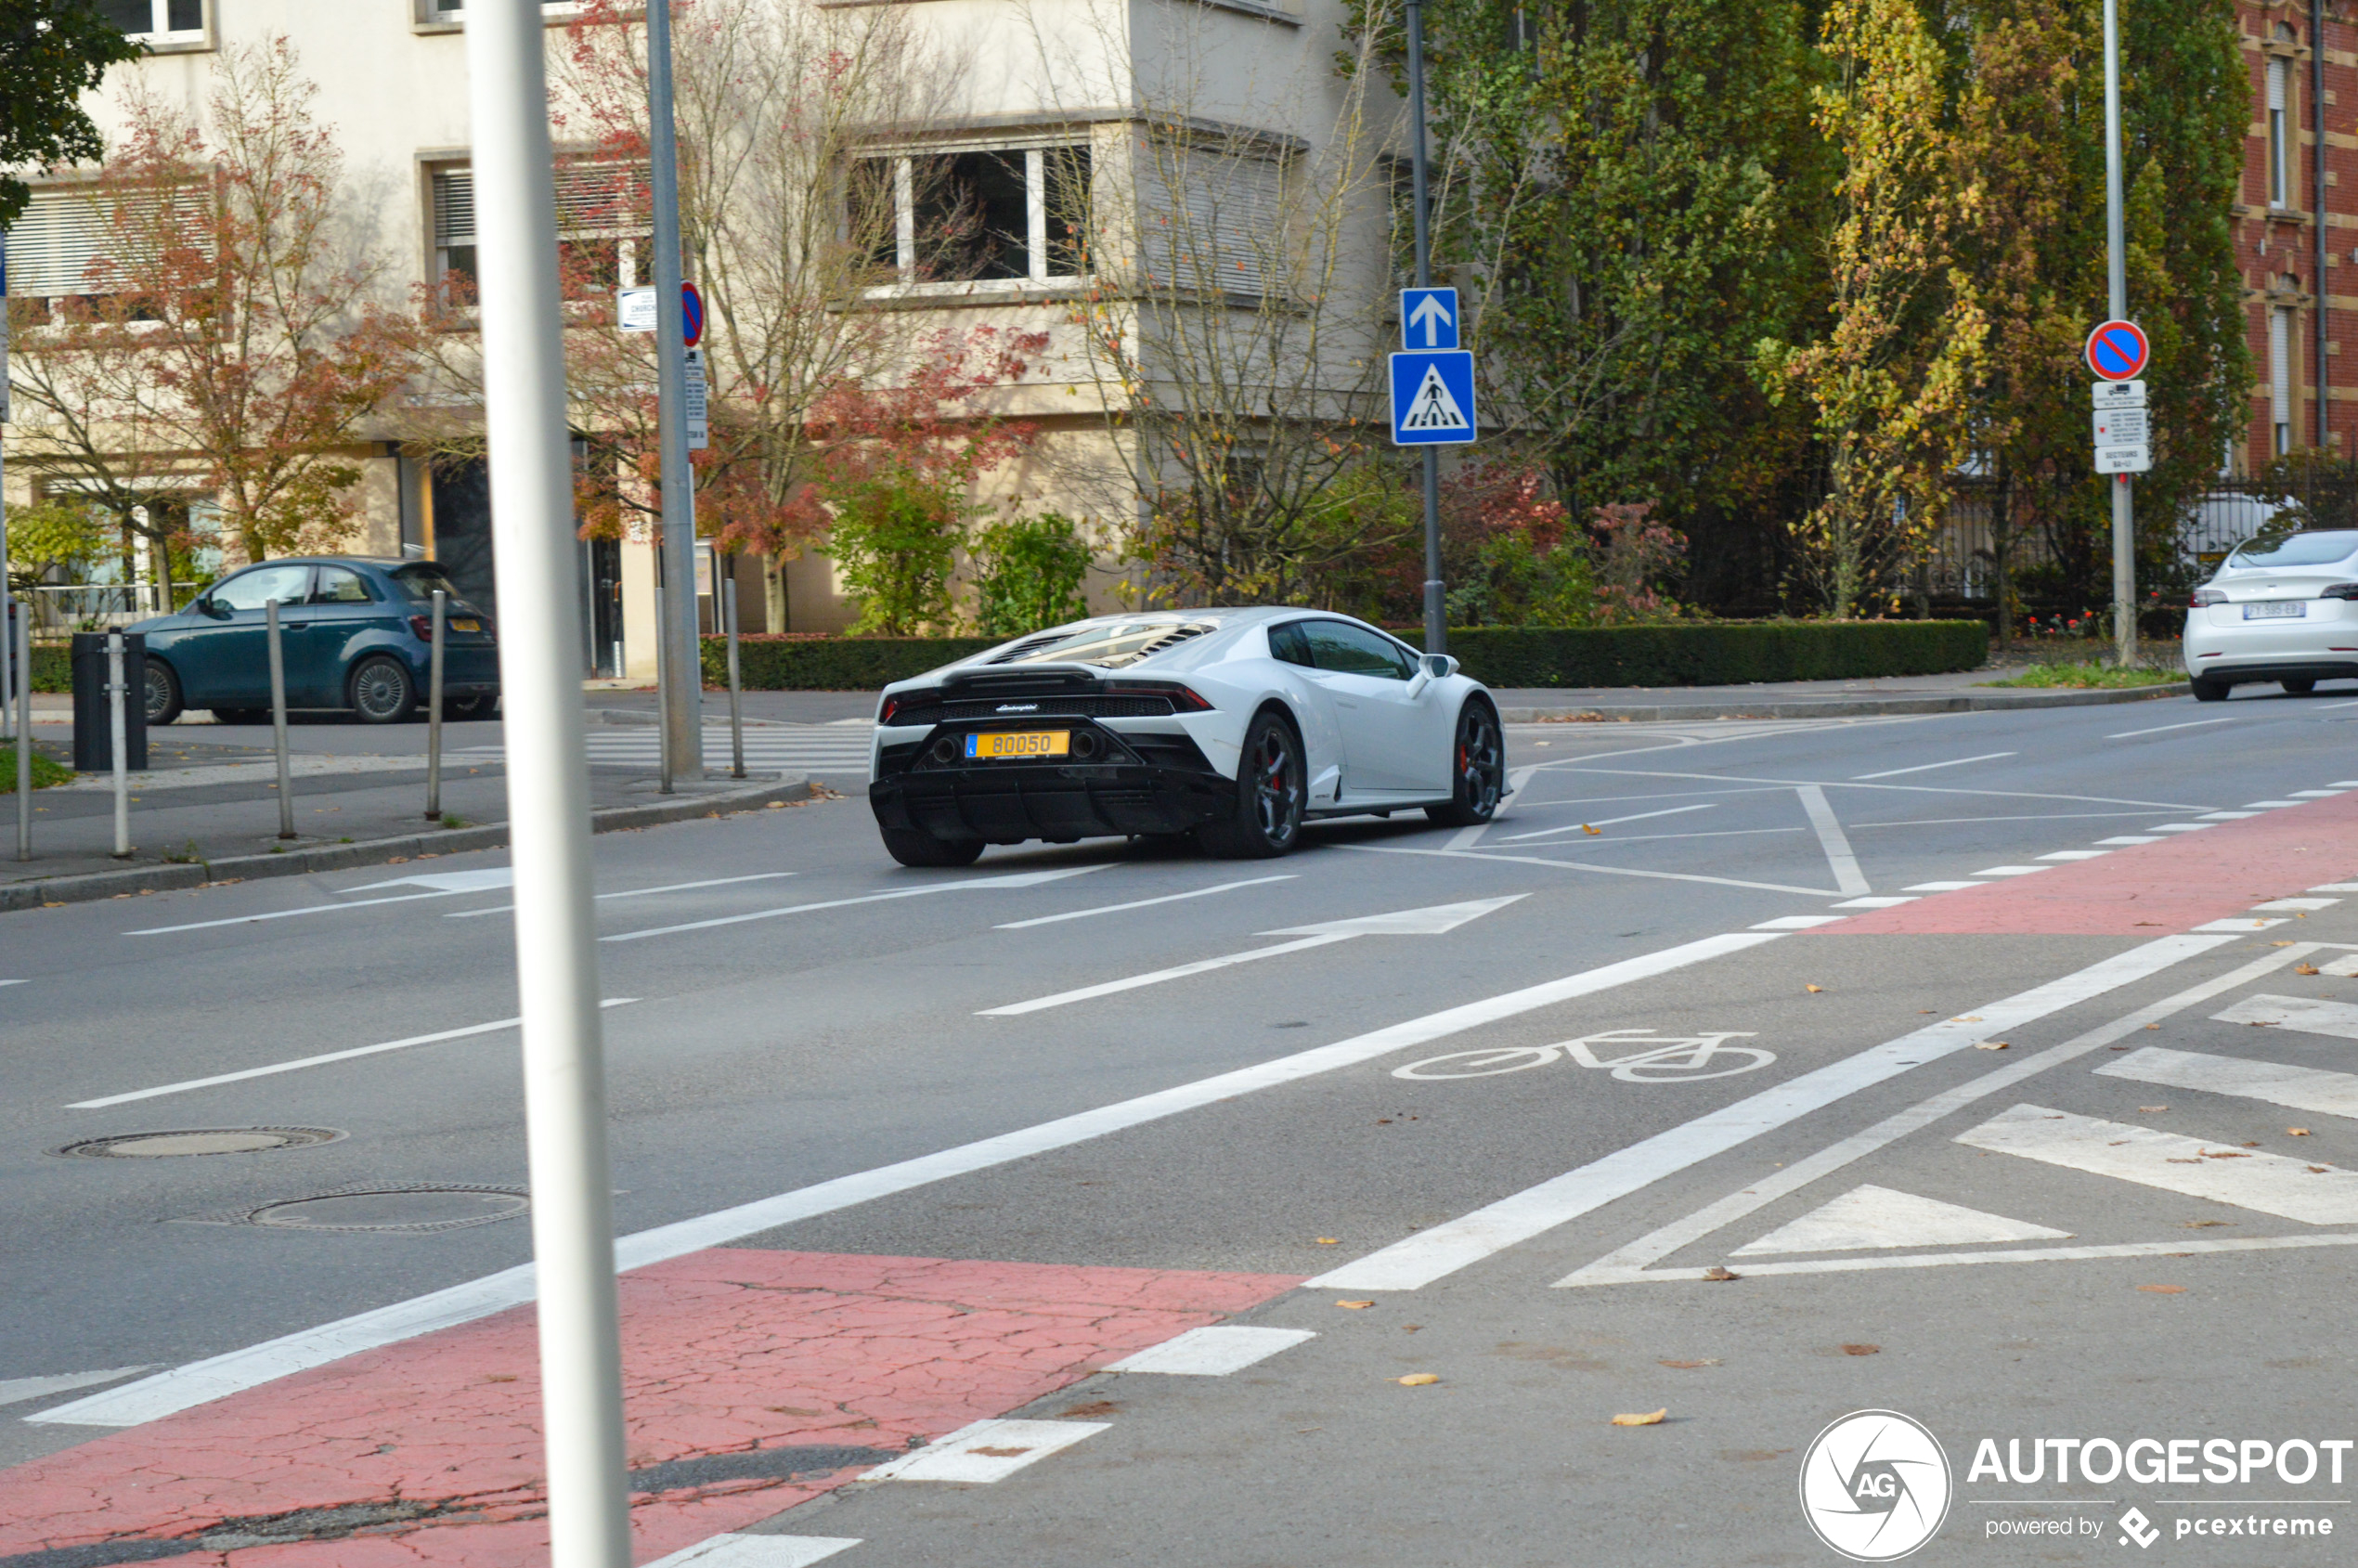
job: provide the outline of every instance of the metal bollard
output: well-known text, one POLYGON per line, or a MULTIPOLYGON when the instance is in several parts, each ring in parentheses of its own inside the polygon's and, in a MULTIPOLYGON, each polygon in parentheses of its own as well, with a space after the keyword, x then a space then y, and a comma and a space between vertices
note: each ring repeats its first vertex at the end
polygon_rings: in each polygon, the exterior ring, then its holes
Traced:
POLYGON ((430 661, 428 704, 428 774, 425 819, 437 822, 441 815, 441 782, 447 606, 447 592, 436 589, 432 597, 430 661))
POLYGON ((721 562, 728 562, 729 568, 726 602, 726 641, 732 739, 732 778, 741 780, 746 777, 745 756, 738 638, 739 634, 738 589, 733 558, 716 555, 716 605, 719 605, 719 590, 720 578, 717 569, 721 562))
MULTIPOLYGON (((655 631, 659 654, 657 685, 659 719, 668 711, 667 692, 675 674, 670 667, 672 660, 660 654, 670 647, 666 630, 667 616, 667 596, 663 590, 660 577, 661 554, 657 551, 657 590, 654 597, 655 631)), ((668 723, 658 722, 659 754, 658 794, 674 794, 673 758, 668 723)))
POLYGON ((290 841, 296 837, 292 797, 283 651, 280 625, 280 602, 275 599, 266 602, 266 635, 280 822, 279 838, 290 841))
POLYGON ((121 631, 107 634, 108 680, 114 810, 114 858, 126 859, 132 854, 129 836, 127 780, 127 729, 125 716, 124 647, 121 631))
POLYGON ((30 605, 20 610, 13 631, 17 640, 18 718, 15 733, 17 789, 17 859, 21 862, 32 860, 32 814, 31 688, 32 684, 30 605))

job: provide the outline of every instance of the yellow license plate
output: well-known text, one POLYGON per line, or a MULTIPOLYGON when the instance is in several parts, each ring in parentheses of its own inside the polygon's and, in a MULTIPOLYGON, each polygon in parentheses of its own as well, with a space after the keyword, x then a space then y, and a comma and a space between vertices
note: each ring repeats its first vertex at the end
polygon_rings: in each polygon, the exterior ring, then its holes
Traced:
POLYGON ((965 757, 978 760, 1020 759, 1064 757, 1070 753, 1070 732, 1011 732, 971 733, 965 737, 965 757))
POLYGON ((473 633, 480 631, 481 624, 479 620, 472 618, 452 619, 448 624, 451 629, 462 632, 473 633))

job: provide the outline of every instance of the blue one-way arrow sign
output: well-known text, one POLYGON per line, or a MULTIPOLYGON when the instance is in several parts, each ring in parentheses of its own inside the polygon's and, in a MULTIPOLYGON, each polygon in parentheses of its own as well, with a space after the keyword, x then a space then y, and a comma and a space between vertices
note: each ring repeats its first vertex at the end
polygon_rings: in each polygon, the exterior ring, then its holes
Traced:
POLYGON ((1468 351, 1398 352, 1390 356, 1393 438, 1395 445, 1463 444, 1474 442, 1477 434, 1472 355, 1468 351))
POLYGON ((1460 346, 1458 292, 1452 287, 1403 289, 1399 296, 1405 349, 1454 350, 1460 346))

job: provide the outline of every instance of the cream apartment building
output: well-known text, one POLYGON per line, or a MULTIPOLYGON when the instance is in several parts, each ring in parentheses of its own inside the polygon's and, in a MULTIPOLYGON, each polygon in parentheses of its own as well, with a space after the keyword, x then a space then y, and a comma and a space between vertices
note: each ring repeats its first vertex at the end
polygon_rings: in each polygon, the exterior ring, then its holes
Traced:
MULTIPOLYGON (((1390 163, 1368 149, 1396 127, 1371 123, 1332 61, 1344 42, 1337 0, 891 0, 911 75, 895 123, 865 128, 840 158, 829 202, 886 201, 889 231, 879 231, 875 260, 896 273, 823 305, 891 322, 906 343, 978 324, 1047 336, 1021 383, 1000 393, 995 408, 1030 422, 1040 437, 1022 459, 989 474, 978 489, 1011 511, 1050 508, 1085 518, 1111 546, 1140 505, 1135 452, 1125 461, 1120 447, 1126 380, 1174 374, 1167 368, 1201 350, 1159 352, 1159 321, 1213 345, 1227 342, 1225 322, 1335 308, 1337 300, 1377 325, 1390 277, 1390 163), (952 202, 968 226, 948 277, 927 269, 952 202), (1344 141, 1347 173, 1307 200, 1304 175, 1344 141), (1140 279, 1162 289, 1160 310, 1126 309, 1140 279), (1078 205, 1094 237, 1069 239, 1078 205)), ((105 0, 149 55, 120 72, 93 112, 110 128, 121 123, 114 91, 134 71, 154 91, 201 110, 225 52, 284 37, 318 89, 344 160, 345 177, 384 249, 388 303, 398 304, 473 260, 463 0, 105 0)), ((352 551, 439 558, 473 596, 492 598, 487 490, 479 465, 428 462, 391 424, 350 457, 364 471, 362 516, 352 551)), ((587 671, 649 678, 654 671, 654 551, 642 538, 581 545, 587 671)), ((97 239, 68 172, 37 186, 32 207, 7 240, 12 294, 52 298, 78 292, 97 239)), ((830 631, 855 615, 830 562, 816 551, 777 563, 746 557, 738 564, 745 629, 830 631)), ((615 285, 644 283, 644 238, 615 228, 592 200, 559 214, 569 237, 604 249, 615 285)), ((1317 338, 1317 381, 1361 385, 1379 347, 1367 331, 1334 330, 1317 338)), ((566 166, 591 157, 581 113, 560 105, 555 134, 566 166)), ((553 63, 578 5, 545 5, 553 63)), ((1302 382, 1300 364, 1238 364, 1232 373, 1302 382)), ((1123 586, 1110 555, 1092 595, 1110 606, 1123 586)), ((864 7, 824 3, 805 13, 824 22, 858 19, 864 7)), ((12 499, 30 498, 10 430, 12 499)), ((771 62, 802 75, 827 69, 824 58, 771 62)), ((710 5, 811 6, 811 0, 704 0, 710 5)), ((698 6, 679 6, 682 31, 694 25, 698 6)))

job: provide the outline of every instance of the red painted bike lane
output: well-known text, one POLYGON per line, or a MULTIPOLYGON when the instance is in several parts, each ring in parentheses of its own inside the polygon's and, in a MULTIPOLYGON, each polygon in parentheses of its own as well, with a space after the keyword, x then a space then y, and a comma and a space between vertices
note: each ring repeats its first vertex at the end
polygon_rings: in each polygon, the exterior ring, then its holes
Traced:
MULTIPOLYGON (((632 1272, 620 1277, 634 1532, 641 1562, 775 1514, 925 1441, 1020 1406, 1133 1352, 1272 1299, 1300 1283, 1297 1277, 719 1249, 632 1272)), ((79 1560, 250 1568, 517 1568, 547 1561, 535 1318, 521 1307, 265 1385, 0 1472, 0 1564, 74 1547, 79 1560), (164 1541, 188 1543, 188 1551, 155 1555, 164 1541)))

